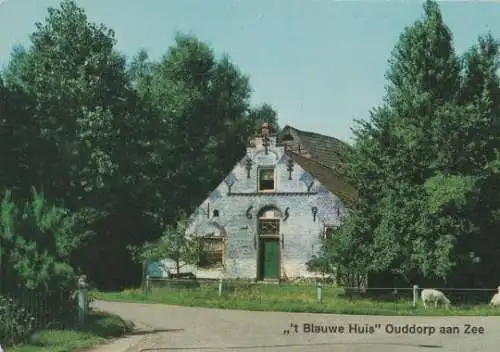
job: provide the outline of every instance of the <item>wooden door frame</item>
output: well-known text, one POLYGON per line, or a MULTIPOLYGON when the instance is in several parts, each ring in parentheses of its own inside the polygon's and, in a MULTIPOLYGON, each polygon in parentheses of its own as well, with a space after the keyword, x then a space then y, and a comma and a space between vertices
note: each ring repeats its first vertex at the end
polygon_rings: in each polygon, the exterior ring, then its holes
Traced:
POLYGON ((278 244, 277 262, 278 268, 278 276, 275 280, 281 280, 281 254, 281 238, 280 234, 281 228, 281 222, 280 218, 267 218, 261 217, 257 219, 257 227, 256 231, 257 245, 256 261, 257 265, 256 272, 256 280, 261 281, 265 280, 263 273, 262 248, 261 244, 262 240, 271 239, 277 240, 278 244), (276 234, 268 235, 260 235, 259 228, 259 224, 261 220, 275 220, 278 224, 278 231, 276 234))

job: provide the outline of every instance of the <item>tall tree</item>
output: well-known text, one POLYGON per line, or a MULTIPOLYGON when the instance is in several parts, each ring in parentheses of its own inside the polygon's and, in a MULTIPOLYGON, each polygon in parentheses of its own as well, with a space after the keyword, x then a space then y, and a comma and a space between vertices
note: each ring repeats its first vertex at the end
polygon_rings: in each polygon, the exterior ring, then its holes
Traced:
POLYGON ((102 26, 97 26, 88 22, 85 13, 72 1, 63 1, 58 9, 50 8, 45 23, 36 23, 36 30, 31 37, 32 46, 27 50, 15 56, 7 73, 8 82, 12 88, 22 89, 25 94, 32 99, 30 125, 37 129, 39 136, 32 142, 37 144, 37 155, 31 155, 31 170, 36 180, 44 185, 48 193, 61 198, 76 199, 81 198, 89 199, 89 193, 100 191, 108 183, 105 179, 111 177, 118 167, 113 157, 113 147, 109 142, 117 140, 120 123, 114 116, 122 114, 127 93, 123 59, 113 51, 114 42, 113 32, 102 26))
MULTIPOLYGON (((361 122, 355 132, 356 140, 349 167, 351 181, 361 196, 353 211, 340 230, 337 238, 327 245, 327 255, 345 267, 359 269, 358 261, 365 264, 365 270, 375 273, 388 273, 407 282, 414 282, 424 278, 428 280, 444 280, 464 257, 459 258, 456 243, 477 232, 477 228, 469 215, 477 202, 479 180, 473 175, 462 172, 462 168, 455 164, 458 155, 452 149, 465 141, 461 134, 471 111, 457 102, 460 90, 460 61, 454 51, 451 32, 444 23, 438 5, 433 1, 427 1, 424 5, 424 17, 403 32, 389 60, 387 92, 384 105, 372 111, 369 122, 361 122), (346 254, 358 252, 357 247, 362 250, 350 259, 346 254)), ((466 260, 475 261, 473 255, 466 260)))
POLYGON ((141 158, 135 142, 142 132, 136 122, 136 98, 130 84, 125 65, 125 59, 114 50, 115 41, 113 31, 102 25, 97 25, 89 21, 84 11, 73 1, 64 0, 58 8, 49 8, 45 23, 37 23, 35 32, 31 36, 31 46, 24 50, 17 50, 5 74, 7 86, 23 98, 22 104, 29 113, 23 121, 12 115, 11 125, 16 133, 29 132, 22 141, 28 145, 23 156, 29 172, 24 189, 28 189, 32 185, 43 186, 46 195, 78 213, 90 223, 96 223, 94 229, 99 235, 89 247, 82 248, 76 262, 98 281, 104 259, 114 261, 106 266, 117 273, 123 272, 123 259, 129 257, 124 244, 138 234, 123 230, 131 227, 122 220, 130 219, 132 223, 139 224, 140 211, 129 195, 134 195, 133 188, 125 189, 134 183, 135 174, 133 158, 141 158), (115 256, 102 255, 114 251, 115 256))
POLYGON ((460 99, 460 103, 468 106, 470 112, 465 120, 467 124, 462 133, 469 137, 465 142, 455 146, 458 161, 466 172, 476 174, 480 182, 481 188, 478 197, 478 206, 470 212, 470 216, 481 229, 475 237, 469 241, 461 244, 476 258, 476 264, 465 269, 469 278, 475 278, 476 284, 483 285, 492 285, 500 279, 500 274, 493 274, 500 263, 500 240, 497 235, 500 225, 500 197, 499 157, 500 145, 500 79, 498 72, 500 60, 499 43, 490 33, 479 37, 476 43, 463 56, 464 71, 460 99))

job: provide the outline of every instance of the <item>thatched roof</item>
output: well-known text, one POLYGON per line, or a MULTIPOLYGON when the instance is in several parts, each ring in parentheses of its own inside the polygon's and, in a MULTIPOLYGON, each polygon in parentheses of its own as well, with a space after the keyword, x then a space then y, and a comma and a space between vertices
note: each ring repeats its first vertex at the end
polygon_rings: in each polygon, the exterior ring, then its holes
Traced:
POLYGON ((350 147, 348 144, 336 138, 312 132, 299 130, 290 126, 285 126, 280 132, 278 136, 278 143, 285 145, 287 153, 295 162, 299 164, 333 193, 337 195, 346 203, 351 203, 356 197, 356 190, 346 182, 345 171, 345 167, 350 147))

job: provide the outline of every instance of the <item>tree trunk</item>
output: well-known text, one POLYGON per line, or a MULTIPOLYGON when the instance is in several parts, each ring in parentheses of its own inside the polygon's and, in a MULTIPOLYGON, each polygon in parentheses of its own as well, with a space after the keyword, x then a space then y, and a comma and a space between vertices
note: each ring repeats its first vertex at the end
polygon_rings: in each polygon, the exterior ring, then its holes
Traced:
POLYGON ((176 258, 176 267, 177 275, 181 274, 180 273, 180 262, 179 258, 176 258))

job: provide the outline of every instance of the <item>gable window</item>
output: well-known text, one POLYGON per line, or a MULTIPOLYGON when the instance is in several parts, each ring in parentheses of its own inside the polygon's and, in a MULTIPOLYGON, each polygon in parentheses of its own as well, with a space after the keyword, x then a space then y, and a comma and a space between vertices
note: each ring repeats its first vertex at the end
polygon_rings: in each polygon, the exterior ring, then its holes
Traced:
POLYGON ((219 266, 223 265, 224 259, 224 237, 215 237, 211 235, 204 237, 200 238, 200 242, 201 248, 199 261, 198 265, 201 267, 208 267, 219 266))
POLYGON ((259 171, 258 176, 259 174, 258 183, 258 190, 262 192, 267 192, 276 190, 275 189, 275 169, 273 168, 260 168, 259 171))

